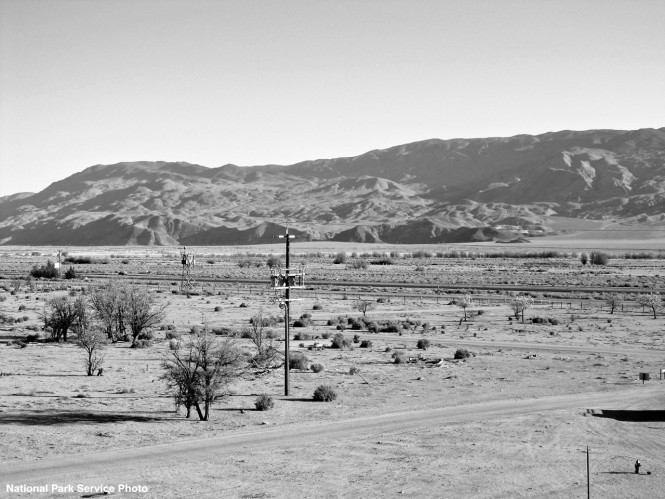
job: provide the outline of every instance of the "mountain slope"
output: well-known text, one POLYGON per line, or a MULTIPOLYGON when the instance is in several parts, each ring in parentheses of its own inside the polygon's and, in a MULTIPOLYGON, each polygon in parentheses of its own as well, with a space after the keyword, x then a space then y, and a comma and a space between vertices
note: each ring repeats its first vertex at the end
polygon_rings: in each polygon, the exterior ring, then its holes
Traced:
POLYGON ((133 162, 94 166, 55 183, 38 193, 23 193, 0 198, 0 244, 100 244, 109 245, 230 244, 272 242, 273 232, 287 225, 314 239, 356 240, 398 242, 441 242, 496 237, 495 232, 476 229, 519 219, 521 226, 547 226, 549 217, 577 217, 631 223, 659 224, 665 221, 665 128, 628 131, 607 130, 571 131, 503 138, 428 140, 373 151, 354 157, 307 161, 291 165, 240 167, 233 165, 212 168, 181 162, 133 162))

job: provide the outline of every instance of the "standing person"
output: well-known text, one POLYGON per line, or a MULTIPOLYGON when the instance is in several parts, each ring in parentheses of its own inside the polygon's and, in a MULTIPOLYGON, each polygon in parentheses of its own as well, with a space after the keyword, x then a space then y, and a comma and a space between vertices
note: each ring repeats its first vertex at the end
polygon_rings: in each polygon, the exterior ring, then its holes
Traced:
POLYGON ((639 460, 636 460, 635 465, 635 474, 639 474, 639 469, 640 471, 641 464, 639 460))

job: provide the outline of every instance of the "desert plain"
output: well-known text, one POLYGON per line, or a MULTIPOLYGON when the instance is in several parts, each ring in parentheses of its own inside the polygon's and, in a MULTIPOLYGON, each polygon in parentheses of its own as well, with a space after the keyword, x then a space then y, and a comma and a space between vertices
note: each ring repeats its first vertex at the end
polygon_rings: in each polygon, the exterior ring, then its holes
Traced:
MULTIPOLYGON (((305 288, 292 291, 291 322, 308 313, 312 320, 304 327, 290 327, 291 351, 306 354, 309 364, 323 364, 324 370, 294 369, 289 372, 290 394, 284 395, 285 370, 247 367, 213 408, 209 422, 177 410, 163 378, 162 362, 170 355, 166 332, 176 331, 185 342, 193 328, 238 332, 257 314, 280 316, 276 292, 269 287, 268 257, 284 259, 283 245, 189 248, 198 257, 191 273, 198 287, 181 294, 180 247, 69 247, 69 256, 91 256, 92 264, 75 264, 77 279, 20 283, 33 266, 57 259, 58 247, 0 247, 0 313, 6 318, 0 332, 0 497, 96 497, 105 490, 113 497, 246 497, 497 497, 586 497, 661 497, 665 486, 665 385, 659 374, 665 367, 664 318, 636 304, 637 295, 665 290, 661 239, 606 241, 561 237, 520 245, 481 244, 422 246, 308 242, 292 244, 291 265, 306 265, 305 288), (23 347, 17 342, 40 329, 43 306, 52 296, 82 296, 111 279, 143 286, 168 308, 150 347, 137 349, 125 341, 106 345, 103 376, 86 376, 82 351, 71 342, 32 341, 23 347), (341 330, 352 346, 330 349, 336 318, 358 318, 357 300, 372 302, 365 319, 380 325, 398 324, 397 332, 371 332, 366 328, 341 330), (581 265, 580 253, 603 250, 611 257, 606 265, 581 265), (514 317, 511 300, 527 293, 533 300, 523 319, 514 317), (313 402, 312 394, 319 385, 332 385, 338 397, 330 402, 313 402), (273 409, 257 411, 254 403, 261 393, 273 397, 273 409), (616 293, 619 306, 611 312, 606 299, 616 293), (473 300, 465 311, 458 303, 467 294, 473 300), (457 350, 467 349, 472 356, 455 360, 457 350), (639 476, 632 469, 636 458, 643 464, 639 476), (345 263, 333 263, 339 252, 346 255, 345 263), (587 447, 590 484, 587 490, 587 447), (396 351, 404 361, 395 364, 396 351)), ((277 349, 284 349, 284 324, 275 325, 277 349)), ((238 336, 239 346, 251 353, 253 344, 238 336)))

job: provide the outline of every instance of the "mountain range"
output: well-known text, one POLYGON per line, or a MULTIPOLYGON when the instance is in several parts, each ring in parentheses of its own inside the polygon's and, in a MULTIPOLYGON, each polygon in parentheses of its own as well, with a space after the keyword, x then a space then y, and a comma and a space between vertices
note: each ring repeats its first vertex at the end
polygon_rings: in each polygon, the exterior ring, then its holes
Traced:
POLYGON ((537 236, 552 233, 551 220, 584 219, 647 227, 665 223, 665 128, 628 131, 610 130, 567 131, 499 138, 428 140, 368 152, 359 156, 305 161, 296 164, 241 167, 229 164, 214 169, 184 162, 144 161, 93 166, 52 184, 39 193, 20 193, 0 198, 0 245, 218 245, 271 243, 286 225, 306 239, 367 242, 408 243, 461 242, 515 237, 515 227, 537 236))

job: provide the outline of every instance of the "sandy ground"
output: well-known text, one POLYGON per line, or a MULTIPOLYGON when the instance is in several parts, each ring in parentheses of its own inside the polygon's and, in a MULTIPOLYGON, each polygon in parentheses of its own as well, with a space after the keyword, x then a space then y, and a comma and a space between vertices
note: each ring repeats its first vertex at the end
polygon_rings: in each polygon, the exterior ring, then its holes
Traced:
MULTIPOLYGON (((311 340, 290 342, 293 349, 305 352, 311 361, 324 364, 324 372, 291 371, 291 396, 283 396, 284 371, 248 371, 232 388, 232 394, 214 407, 211 422, 188 420, 175 411, 161 376, 160 363, 169 351, 161 330, 153 348, 135 350, 122 343, 108 346, 104 377, 84 376, 81 351, 71 344, 31 344, 24 349, 0 345, 0 497, 81 497, 94 492, 19 492, 6 486, 55 484, 115 487, 113 497, 425 497, 582 497, 586 492, 586 445, 590 447, 592 496, 600 497, 658 497, 665 483, 662 460, 665 425, 665 399, 658 371, 664 366, 663 321, 633 309, 612 315, 598 307, 573 312, 544 305, 529 310, 526 315, 557 318, 559 325, 524 324, 506 319, 511 313, 507 305, 483 305, 470 322, 460 324, 461 310, 450 304, 395 297, 367 314, 376 320, 417 320, 437 327, 437 331, 404 330, 402 335, 346 331, 373 340, 371 349, 308 351, 311 340), (332 384, 339 396, 331 403, 312 403, 312 393, 319 384, 332 384), (254 411, 254 399, 263 392, 276 398, 273 411, 254 411), (395 366, 390 355, 397 349, 424 360, 395 366), (475 351, 476 356, 460 363, 451 357, 459 346, 475 351), (418 339, 428 338, 433 345, 426 351, 415 348, 418 339), (118 491, 119 484, 148 488, 134 492, 118 491), (650 372, 652 380, 643 385, 638 379, 639 372, 650 372), (639 457, 643 474, 635 476, 632 465, 639 457), (441 368, 424 362, 444 358, 441 368), (363 376, 348 374, 352 366, 363 376)), ((274 315, 280 312, 268 295, 228 292, 211 296, 157 295, 170 303, 165 322, 185 334, 194 325, 241 327, 258 309, 274 315)), ((291 314, 312 313, 316 326, 301 330, 314 336, 336 332, 324 322, 337 315, 359 316, 343 296, 321 292, 314 297, 303 294, 291 314), (324 310, 311 310, 317 302, 324 310)), ((57 293, 21 293, 0 302, 2 313, 29 316, 29 321, 0 330, 0 342, 29 333, 24 326, 37 323, 42 299, 57 293)))

